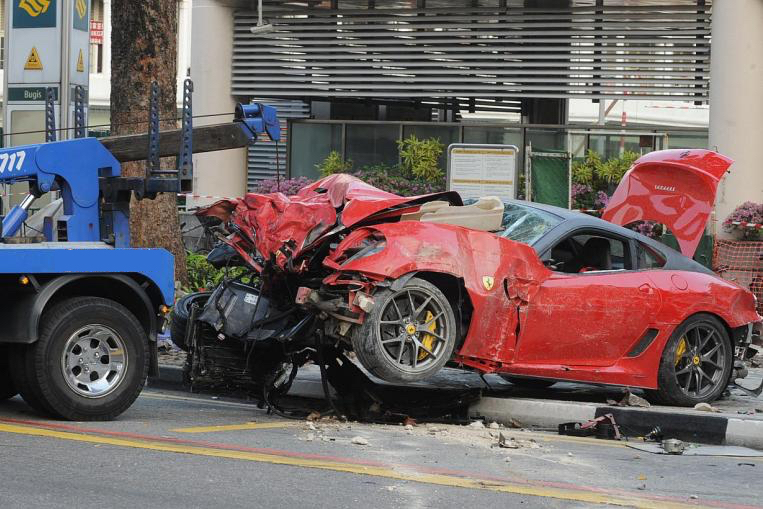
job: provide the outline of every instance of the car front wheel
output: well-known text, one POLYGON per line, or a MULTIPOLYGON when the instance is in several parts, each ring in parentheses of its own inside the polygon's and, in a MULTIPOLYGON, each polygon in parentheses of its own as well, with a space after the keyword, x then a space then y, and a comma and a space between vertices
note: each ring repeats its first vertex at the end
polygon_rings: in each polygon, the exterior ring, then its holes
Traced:
POLYGON ((660 403, 681 406, 692 406, 704 402, 712 402, 720 396, 727 386, 733 365, 733 353, 729 335, 724 326, 713 315, 699 314, 691 317, 678 326, 667 343, 661 359, 658 375, 658 390, 646 392, 650 399, 660 403))

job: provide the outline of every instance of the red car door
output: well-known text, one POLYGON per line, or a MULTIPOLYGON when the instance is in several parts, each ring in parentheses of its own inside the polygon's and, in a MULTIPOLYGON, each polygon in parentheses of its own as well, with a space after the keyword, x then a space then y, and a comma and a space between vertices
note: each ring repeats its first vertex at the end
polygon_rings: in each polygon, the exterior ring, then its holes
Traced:
POLYGON ((520 331, 515 362, 525 364, 608 366, 627 353, 637 342, 647 329, 660 304, 660 296, 643 271, 615 270, 583 273, 555 273, 542 284, 538 292, 524 310, 520 319, 520 331))

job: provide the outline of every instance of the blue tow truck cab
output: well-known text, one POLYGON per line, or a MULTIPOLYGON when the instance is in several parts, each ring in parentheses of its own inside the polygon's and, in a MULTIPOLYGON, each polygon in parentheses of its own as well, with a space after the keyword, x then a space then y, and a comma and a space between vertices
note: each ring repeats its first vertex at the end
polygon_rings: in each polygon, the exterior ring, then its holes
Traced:
MULTIPOLYGON (((181 148, 176 172, 159 171, 159 138, 158 123, 151 126, 146 178, 122 178, 120 162, 98 139, 85 138, 0 149, 0 183, 29 182, 30 194, 3 219, 0 247, 0 391, 0 402, 18 394, 37 411, 56 418, 75 420, 110 420, 126 410, 140 394, 149 373, 158 371, 156 337, 174 297, 174 258, 164 249, 131 248, 129 236, 129 203, 132 198, 151 198, 162 192, 179 192, 193 174, 189 164, 193 150, 189 96, 184 107, 181 148), (17 235, 27 218, 27 212, 35 198, 52 191, 59 191, 63 204, 63 216, 45 218, 44 239, 26 239, 17 235)), ((258 133, 266 132, 275 140, 280 134, 275 109, 260 104, 237 107, 235 123, 245 144, 255 142, 258 133)), ((186 82, 186 96, 193 89, 186 82)))

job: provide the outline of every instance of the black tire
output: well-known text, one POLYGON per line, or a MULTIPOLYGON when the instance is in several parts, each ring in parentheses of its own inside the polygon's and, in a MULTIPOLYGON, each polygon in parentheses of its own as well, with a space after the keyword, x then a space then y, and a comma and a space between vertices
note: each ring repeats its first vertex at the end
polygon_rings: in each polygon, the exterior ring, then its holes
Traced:
POLYGON ((696 314, 677 327, 666 344, 660 362, 658 374, 658 389, 645 391, 649 400, 661 404, 690 407, 703 402, 710 403, 722 395, 727 386, 733 366, 733 350, 727 330, 716 317, 706 314, 696 314))
POLYGON ((360 363, 370 372, 381 379, 392 382, 414 382, 426 379, 436 373, 450 360, 456 343, 457 333, 454 312, 447 298, 435 285, 418 278, 411 278, 400 291, 380 290, 374 295, 375 305, 367 315, 363 324, 355 328, 352 335, 352 345, 360 363), (413 307, 405 303, 403 299, 420 299, 413 307), (430 299, 415 317, 413 313, 426 299, 430 299), (397 351, 390 338, 401 338, 397 344, 397 351), (403 324, 408 319, 412 319, 416 323, 403 324), (417 330, 411 334, 413 330, 405 328, 412 326, 417 330), (397 323, 391 323, 398 314, 397 323))
POLYGON ((169 318, 170 334, 171 339, 174 344, 184 351, 188 351, 188 347, 185 342, 185 336, 188 319, 192 303, 197 303, 200 307, 204 306, 212 292, 195 292, 187 295, 178 300, 173 308, 169 318))
POLYGON ((551 380, 517 377, 500 374, 501 378, 521 388, 534 389, 545 389, 553 386, 556 382, 555 380, 551 380))
POLYGON ((17 394, 18 392, 13 384, 10 372, 10 362, 11 350, 9 346, 0 346, 0 402, 9 399, 17 394))
POLYGON ((91 297, 74 297, 56 304, 41 317, 39 341, 16 349, 13 373, 13 382, 26 402, 38 411, 59 418, 82 421, 111 420, 129 408, 143 389, 148 372, 149 362, 149 347, 146 332, 136 318, 122 305, 107 299, 91 297))

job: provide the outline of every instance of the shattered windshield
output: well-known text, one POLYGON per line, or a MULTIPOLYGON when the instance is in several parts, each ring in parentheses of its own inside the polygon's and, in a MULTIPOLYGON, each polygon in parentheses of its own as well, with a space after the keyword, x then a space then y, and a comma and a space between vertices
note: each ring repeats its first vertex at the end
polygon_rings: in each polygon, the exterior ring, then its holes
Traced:
POLYGON ((532 245, 550 230, 561 222, 563 218, 538 209, 517 204, 518 203, 504 203, 504 210, 502 222, 502 231, 499 235, 505 238, 530 245, 532 245))

